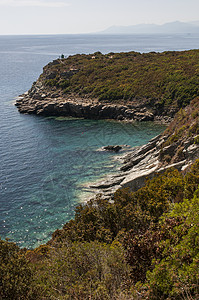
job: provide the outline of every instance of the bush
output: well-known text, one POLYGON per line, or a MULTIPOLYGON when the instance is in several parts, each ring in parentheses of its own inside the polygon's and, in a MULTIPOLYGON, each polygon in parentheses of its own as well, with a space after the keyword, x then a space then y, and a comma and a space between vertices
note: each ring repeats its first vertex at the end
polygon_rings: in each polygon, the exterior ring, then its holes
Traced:
POLYGON ((129 281, 130 273, 130 268, 125 261, 124 251, 119 243, 114 243, 110 245, 106 245, 98 242, 83 243, 77 242, 62 245, 62 247, 56 250, 52 251, 50 257, 46 259, 44 264, 38 264, 38 272, 36 275, 39 284, 46 286, 46 295, 51 299, 94 299, 98 300, 109 299, 115 299, 116 294, 124 290, 129 281), (38 274, 40 275, 38 279, 38 274))
POLYGON ((179 204, 175 204, 171 212, 163 216, 162 223, 164 223, 167 217, 177 218, 182 217, 185 221, 172 229, 170 238, 162 241, 163 253, 163 258, 160 260, 154 260, 153 264, 154 268, 153 271, 147 273, 148 282, 150 287, 150 293, 151 299, 167 299, 171 297, 178 299, 184 298, 189 296, 192 299, 197 299, 199 295, 199 284, 198 280, 199 260, 199 226, 198 228, 199 220, 199 198, 195 195, 192 200, 185 200, 179 204))
POLYGON ((3 299, 22 300, 30 299, 34 299, 37 297, 39 290, 33 285, 33 270, 28 262, 25 255, 25 251, 21 250, 16 244, 6 241, 0 240, 0 298, 3 299))

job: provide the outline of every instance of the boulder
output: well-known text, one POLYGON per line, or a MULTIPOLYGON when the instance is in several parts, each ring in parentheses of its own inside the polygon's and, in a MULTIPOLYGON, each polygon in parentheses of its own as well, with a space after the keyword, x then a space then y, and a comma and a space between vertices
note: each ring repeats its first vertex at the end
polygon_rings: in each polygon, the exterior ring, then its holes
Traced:
POLYGON ((122 148, 122 147, 118 145, 114 146, 115 145, 107 145, 109 146, 105 146, 103 149, 108 151, 119 152, 122 148))

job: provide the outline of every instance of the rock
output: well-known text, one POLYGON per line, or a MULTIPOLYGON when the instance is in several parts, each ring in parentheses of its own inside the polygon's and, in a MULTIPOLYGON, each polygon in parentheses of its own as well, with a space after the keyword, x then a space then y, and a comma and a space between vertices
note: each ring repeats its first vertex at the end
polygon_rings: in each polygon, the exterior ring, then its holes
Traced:
POLYGON ((120 115, 117 117, 117 120, 122 121, 120 120, 124 120, 124 116, 120 115))
POLYGON ((124 176, 118 178, 118 176, 114 177, 114 176, 110 178, 109 177, 105 180, 99 182, 93 185, 90 185, 90 188, 99 189, 108 189, 106 190, 108 193, 109 189, 110 188, 111 188, 119 184, 124 180, 124 176))
POLYGON ((103 147, 103 149, 109 151, 118 152, 123 148, 121 146, 117 145, 116 146, 112 145, 108 145, 108 146, 103 147))
POLYGON ((148 179, 153 178, 155 174, 157 169, 157 165, 154 166, 154 167, 148 170, 139 170, 132 172, 128 175, 126 177, 122 183, 121 184, 122 187, 128 187, 133 191, 135 191, 139 189, 145 185, 146 179, 148 179))
POLYGON ((136 111, 133 109, 126 109, 124 113, 124 116, 129 119, 133 119, 134 117, 134 115, 136 111))
POLYGON ((141 121, 152 121, 154 120, 154 116, 153 113, 148 112, 150 111, 146 111, 144 112, 135 112, 134 116, 135 120, 143 122, 141 121))

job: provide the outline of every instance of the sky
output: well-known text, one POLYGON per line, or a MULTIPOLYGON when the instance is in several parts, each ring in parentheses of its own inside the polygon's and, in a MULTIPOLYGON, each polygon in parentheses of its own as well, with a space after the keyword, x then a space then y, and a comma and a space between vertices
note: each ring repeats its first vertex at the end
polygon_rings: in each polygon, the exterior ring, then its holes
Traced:
POLYGON ((199 0, 0 0, 0 35, 15 34, 66 34, 89 33, 101 31, 113 25, 120 25, 125 26, 139 24, 143 23, 148 24, 163 24, 168 22, 179 21, 186 22, 199 20, 199 0))

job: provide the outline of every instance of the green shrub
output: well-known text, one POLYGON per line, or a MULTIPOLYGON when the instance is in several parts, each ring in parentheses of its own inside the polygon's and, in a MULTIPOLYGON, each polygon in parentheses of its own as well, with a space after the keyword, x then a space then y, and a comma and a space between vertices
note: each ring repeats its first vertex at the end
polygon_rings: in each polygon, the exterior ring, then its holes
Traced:
POLYGON ((164 223, 166 218, 170 217, 175 218, 183 217, 185 221, 181 224, 173 228, 171 238, 164 241, 162 241, 163 253, 163 257, 160 261, 155 259, 153 263, 154 267, 153 271, 147 273, 148 283, 149 281, 151 299, 167 299, 171 297, 174 299, 181 299, 189 296, 192 299, 197 299, 199 295, 199 284, 198 280, 199 260, 199 226, 198 228, 199 220, 199 198, 195 197, 191 200, 185 200, 181 203, 175 205, 171 211, 162 218, 162 222, 164 223))
POLYGON ((199 144, 199 135, 195 137, 194 140, 194 144, 199 144))
POLYGON ((74 242, 52 251, 50 256, 46 259, 43 264, 38 264, 38 269, 37 274, 35 274, 36 279, 40 285, 44 285, 46 288, 46 296, 50 299, 96 299, 101 300, 110 299, 114 299, 117 294, 125 289, 130 277, 130 268, 126 263, 123 249, 119 243, 114 243, 110 245, 102 244, 98 242, 86 242, 82 243, 78 242, 74 242))
POLYGON ((0 240, 0 299, 9 299, 16 300, 20 299, 23 300, 30 299, 34 299, 38 296, 40 292, 39 288, 34 285, 33 278, 34 272, 25 256, 25 251, 21 250, 16 244, 6 241, 0 240))

